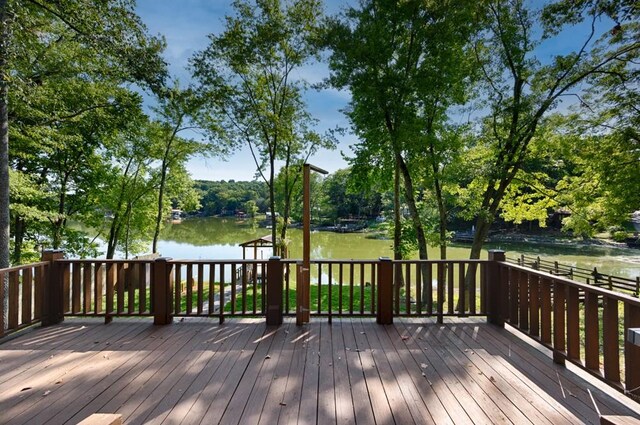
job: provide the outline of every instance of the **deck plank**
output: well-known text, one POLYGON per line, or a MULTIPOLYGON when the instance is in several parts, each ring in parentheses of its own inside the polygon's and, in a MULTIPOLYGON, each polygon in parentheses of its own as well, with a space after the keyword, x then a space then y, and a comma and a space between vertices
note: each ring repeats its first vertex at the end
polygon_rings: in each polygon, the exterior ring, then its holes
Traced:
POLYGON ((303 376, 299 411, 296 423, 303 424, 315 424, 317 416, 318 402, 319 367, 320 349, 320 328, 318 322, 305 325, 310 332, 306 339, 306 353, 303 376))
POLYGON ((7 403, 0 401, 0 410, 5 421, 28 422, 41 411, 46 411, 48 415, 55 415, 60 408, 64 408, 64 404, 59 403, 55 406, 51 407, 56 401, 66 398, 78 382, 76 378, 90 372, 96 364, 105 365, 109 360, 113 348, 117 349, 118 345, 127 340, 127 336, 132 335, 137 336, 142 329, 138 324, 131 326, 118 326, 112 327, 105 332, 100 341, 96 340, 88 346, 76 347, 60 355, 54 355, 50 362, 45 366, 36 365, 13 379, 4 383, 0 399, 4 401, 8 397, 11 402, 7 403))
MULTIPOLYGON (((288 322, 288 327, 285 331, 286 339, 277 358, 277 363, 273 378, 270 384, 264 404, 265 408, 260 413, 259 424, 268 425, 277 424, 278 420, 283 408, 287 406, 287 382, 290 375, 294 357, 299 339, 308 331, 303 327, 297 327, 288 322)), ((299 405, 299 399, 295 402, 299 405)))
POLYGON ((320 351, 319 362, 318 405, 317 424, 326 424, 337 423, 335 403, 335 385, 333 369, 332 326, 324 320, 320 324, 320 351))
POLYGON ((381 326, 366 318, 334 318, 332 325, 319 317, 298 328, 289 317, 281 327, 267 327, 262 319, 229 319, 224 325, 207 318, 188 318, 168 326, 152 326, 150 318, 118 319, 106 326, 100 319, 72 319, 50 328, 37 329, 0 345, 0 424, 74 424, 96 412, 122 414, 126 424, 293 423, 333 424, 490 423, 598 423, 585 389, 591 389, 603 411, 640 418, 640 406, 620 395, 613 395, 608 387, 584 379, 569 368, 554 365, 548 355, 512 331, 486 324, 482 319, 448 319, 440 326, 431 319, 394 319, 396 324, 381 326), (27 384, 32 390, 20 391, 27 384))
POLYGON ((423 371, 425 375, 420 375, 432 389, 440 400, 446 411, 446 417, 436 418, 436 422, 447 421, 455 419, 455 423, 466 424, 472 424, 473 422, 456 396, 447 385, 432 359, 426 357, 418 345, 417 335, 415 333, 416 329, 395 326, 394 329, 397 335, 396 342, 399 338, 401 344, 399 350, 403 350, 402 344, 411 357, 408 363, 405 363, 408 371, 423 371), (427 364, 426 368, 421 367, 423 363, 427 364))
POLYGON ((228 352, 216 360, 215 365, 208 365, 212 370, 196 378, 193 387, 193 392, 187 401, 179 404, 179 412, 174 416, 172 412, 164 422, 169 423, 199 424, 204 420, 213 400, 217 400, 218 394, 230 391, 232 384, 235 387, 240 372, 252 354, 255 346, 255 341, 263 336, 266 328, 263 323, 253 322, 246 323, 242 333, 236 333, 235 338, 230 341, 225 340, 221 341, 228 352))

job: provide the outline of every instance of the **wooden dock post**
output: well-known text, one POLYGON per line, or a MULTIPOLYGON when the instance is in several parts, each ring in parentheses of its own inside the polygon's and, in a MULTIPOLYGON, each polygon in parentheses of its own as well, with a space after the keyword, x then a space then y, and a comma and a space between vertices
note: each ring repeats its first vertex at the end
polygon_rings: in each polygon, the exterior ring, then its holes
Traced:
POLYGON ((389 257, 380 257, 378 264, 378 274, 377 278, 378 284, 376 319, 377 323, 385 325, 393 323, 393 263, 389 257))
POLYGON ((267 295, 266 293, 267 302, 266 321, 267 325, 272 325, 277 326, 282 324, 283 320, 283 264, 279 256, 272 256, 269 260, 267 266, 267 280, 266 285, 267 295))
POLYGON ((503 304, 505 300, 505 289, 501 277, 501 272, 499 262, 504 262, 506 259, 505 251, 499 250, 488 250, 488 257, 489 263, 487 266, 487 274, 486 278, 488 302, 487 306, 488 310, 487 318, 488 322, 498 326, 504 327, 504 316, 503 312, 506 311, 507 306, 503 304))
POLYGON ((155 260, 153 264, 153 278, 151 282, 153 298, 153 303, 154 325, 166 325, 172 323, 173 319, 172 310, 172 298, 173 288, 171 282, 170 276, 172 265, 167 262, 172 259, 162 257, 155 260))
POLYGON ((64 258, 64 252, 61 250, 47 250, 43 252, 42 261, 49 261, 47 268, 46 281, 44 285, 42 321, 42 326, 49 326, 61 323, 64 319, 64 292, 62 270, 62 266, 55 260, 60 260, 64 258))

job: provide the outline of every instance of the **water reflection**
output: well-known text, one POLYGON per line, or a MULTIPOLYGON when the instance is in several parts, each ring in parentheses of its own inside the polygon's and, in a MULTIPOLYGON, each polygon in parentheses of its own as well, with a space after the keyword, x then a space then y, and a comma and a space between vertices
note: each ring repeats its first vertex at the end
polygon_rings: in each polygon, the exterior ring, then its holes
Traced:
MULTIPOLYGON (((170 225, 162 232, 159 248, 162 255, 178 259, 241 259, 243 254, 239 244, 269 234, 271 230, 259 227, 255 220, 237 220, 233 218, 190 218, 179 223, 170 225)), ((600 272, 635 278, 640 275, 640 251, 636 250, 597 246, 579 246, 573 245, 551 246, 536 245, 524 243, 487 244, 486 249, 504 249, 509 257, 514 258, 519 255, 538 256, 570 265, 591 269, 597 267, 600 272)), ((328 232, 314 232, 311 237, 312 250, 311 257, 317 259, 375 259, 392 256, 391 241, 367 238, 365 234, 359 233, 343 234, 328 232)), ((290 240, 290 257, 295 258, 302 258, 302 233, 300 229, 291 229, 289 233, 290 240)), ((454 245, 448 250, 449 259, 467 259, 469 254, 469 245, 454 245)), ((257 257, 267 259, 271 254, 271 249, 259 249, 257 257)), ((429 248, 429 258, 438 258, 439 252, 437 248, 429 248)), ((248 258, 253 256, 252 249, 247 251, 248 258)), ((487 255, 485 249, 483 259, 487 255)))

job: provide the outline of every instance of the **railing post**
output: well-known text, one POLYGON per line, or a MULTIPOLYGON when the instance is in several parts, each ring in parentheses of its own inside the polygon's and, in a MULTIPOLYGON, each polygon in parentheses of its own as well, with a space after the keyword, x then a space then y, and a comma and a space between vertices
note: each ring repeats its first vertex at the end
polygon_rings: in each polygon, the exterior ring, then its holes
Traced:
POLYGON ((283 264, 279 256, 271 256, 267 265, 267 271, 266 294, 267 302, 266 321, 267 325, 272 325, 277 326, 282 324, 283 320, 283 264))
POLYGON ((154 325, 164 325, 171 324, 173 320, 172 310, 172 296, 173 290, 170 278, 171 265, 167 262, 172 259, 162 257, 155 260, 153 264, 153 277, 151 284, 153 288, 152 292, 153 296, 153 303, 154 325))
POLYGON ((376 320, 378 324, 388 325, 393 323, 393 263, 389 257, 380 257, 378 264, 378 274, 377 278, 378 286, 376 320))
POLYGON ((42 307, 43 308, 41 326, 49 326, 61 323, 64 319, 64 292, 62 270, 62 266, 55 260, 60 260, 64 258, 64 252, 61 250, 45 250, 42 255, 42 261, 48 261, 49 263, 46 277, 46 281, 43 286, 44 292, 42 307))
POLYGON ((505 297, 505 291, 501 277, 499 262, 504 262, 506 259, 505 251, 499 250, 488 250, 488 262, 486 280, 487 284, 488 308, 487 318, 488 322, 498 326, 504 326, 504 312, 507 306, 503 305, 505 297))

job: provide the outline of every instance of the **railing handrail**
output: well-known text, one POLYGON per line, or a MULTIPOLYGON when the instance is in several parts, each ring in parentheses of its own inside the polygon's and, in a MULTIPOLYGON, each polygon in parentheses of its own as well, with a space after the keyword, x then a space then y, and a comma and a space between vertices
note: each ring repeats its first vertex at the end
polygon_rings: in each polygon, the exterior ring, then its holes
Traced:
POLYGON ((49 263, 48 261, 41 261, 39 262, 31 263, 23 265, 9 267, 9 268, 0 269, 0 273, 8 273, 25 270, 26 269, 38 267, 46 265, 50 264, 49 263))
POLYGON ((568 286, 570 286, 590 292, 605 296, 640 307, 640 299, 634 297, 623 293, 606 289, 601 287, 579 282, 546 272, 507 262, 502 262, 501 264, 511 268, 523 271, 556 281, 560 281, 568 286))
POLYGON ((604 282, 610 277, 614 282, 623 283, 634 285, 636 284, 636 279, 599 272, 596 267, 590 269, 578 266, 574 266, 553 261, 539 257, 535 257, 524 255, 522 255, 518 258, 510 258, 510 260, 518 262, 518 259, 531 260, 535 260, 536 263, 554 267, 558 266, 558 269, 564 270, 568 269, 573 271, 575 275, 582 275, 586 277, 590 276, 594 277, 594 271, 597 271, 598 279, 604 282))

